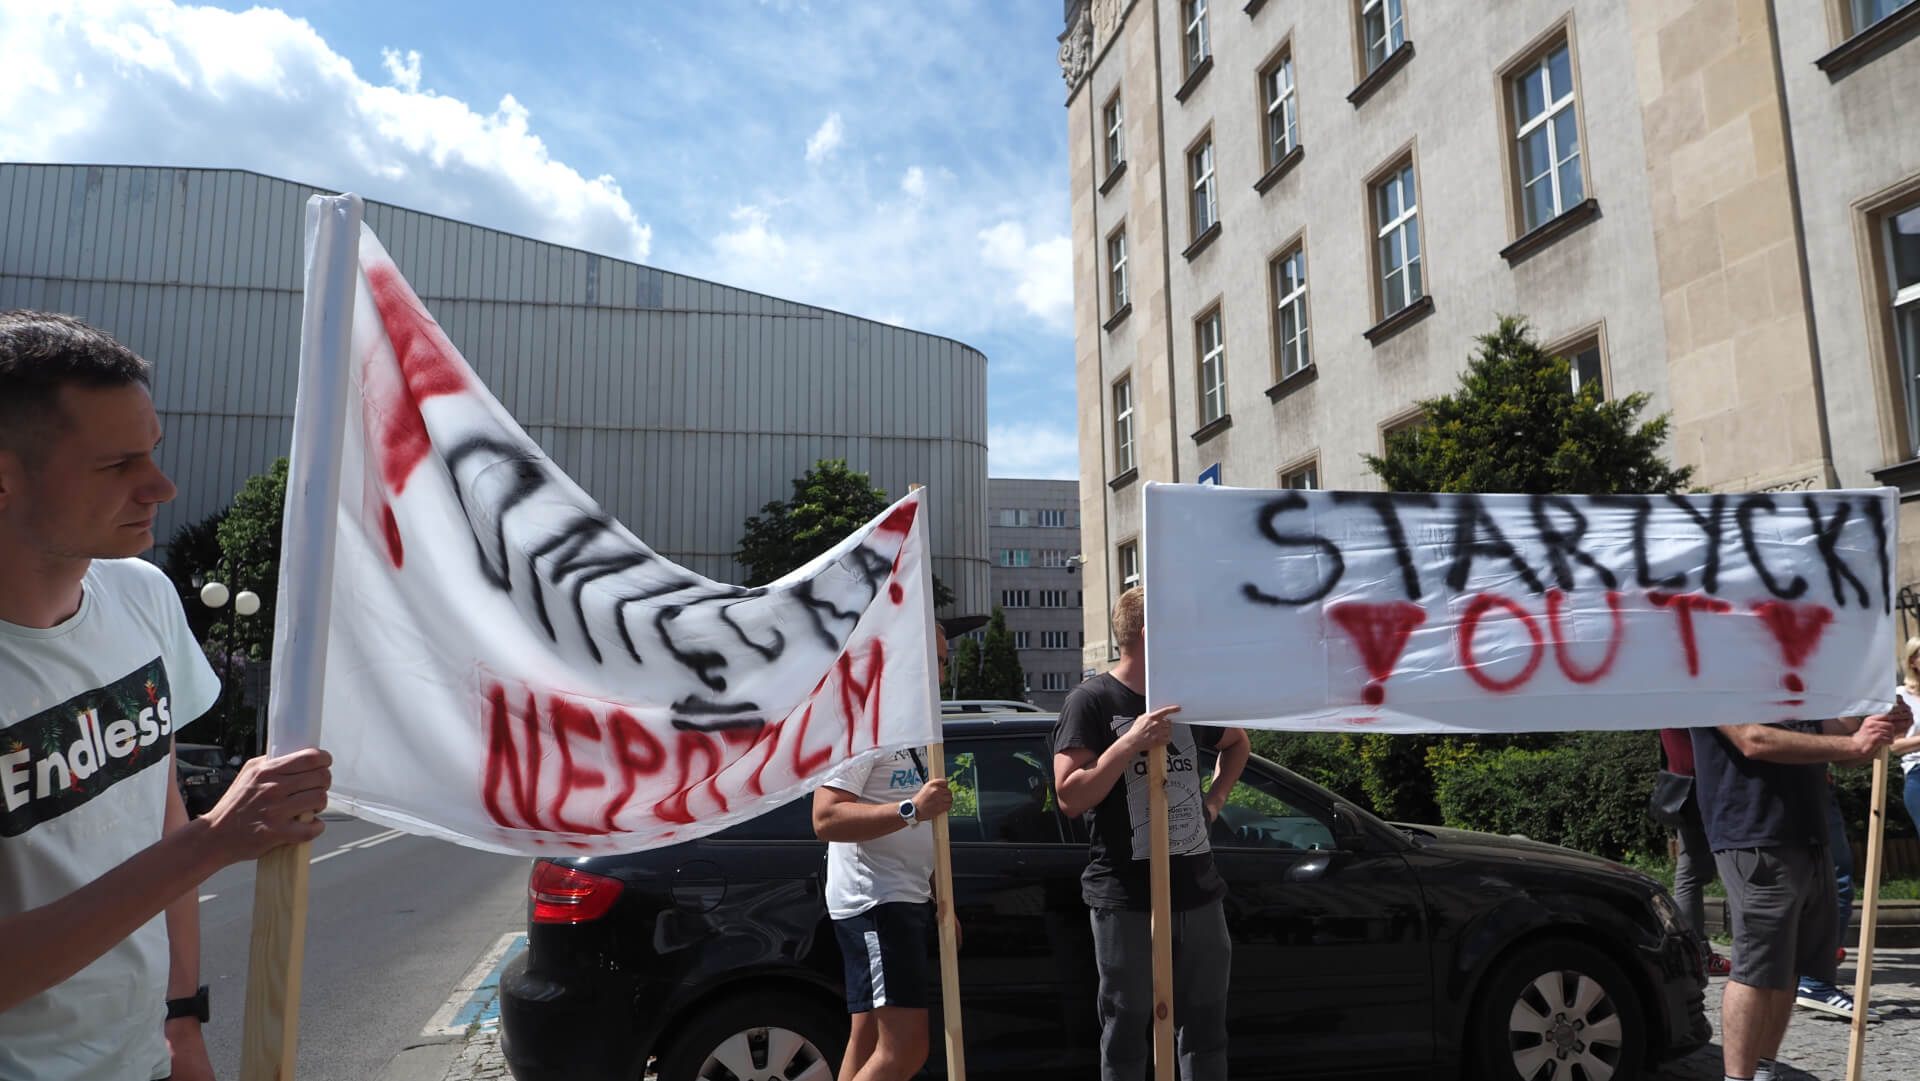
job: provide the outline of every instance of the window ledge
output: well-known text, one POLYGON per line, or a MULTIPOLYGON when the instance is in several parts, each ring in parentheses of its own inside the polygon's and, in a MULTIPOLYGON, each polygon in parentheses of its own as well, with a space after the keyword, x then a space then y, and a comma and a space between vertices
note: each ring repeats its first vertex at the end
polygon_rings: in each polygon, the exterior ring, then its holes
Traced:
POLYGON ((1112 168, 1106 177, 1099 186, 1098 190, 1101 195, 1107 194, 1125 173, 1127 168, 1127 162, 1123 160, 1112 168))
POLYGON ((1898 488, 1900 492, 1900 502, 1908 502, 1920 498, 1920 457, 1890 465, 1870 471, 1874 478, 1882 484, 1898 488))
POLYGON ((1284 155, 1260 178, 1253 185, 1254 190, 1263 195, 1274 186, 1295 167, 1304 155, 1304 144, 1297 144, 1284 155))
POLYGON ((1205 78, 1213 68, 1213 59, 1211 54, 1200 62, 1191 72, 1176 92, 1175 96, 1177 101, 1183 104, 1194 90, 1205 78))
POLYGON ((1832 80, 1837 80, 1863 64, 1902 44, 1920 30, 1920 4, 1911 4, 1860 32, 1815 61, 1815 65, 1832 80))
POLYGON ((1222 233, 1222 224, 1217 220, 1199 235, 1193 241, 1183 252, 1183 257, 1190 262, 1205 250, 1222 233))
POLYGON ((1386 58, 1352 90, 1346 99, 1357 109, 1412 59, 1414 52, 1413 41, 1406 40, 1386 58))
POLYGON ((1223 414, 1221 417, 1207 424, 1192 434, 1192 438, 1196 444, 1203 444, 1230 428, 1232 424, 1231 414, 1223 414))
POLYGON ((1544 248, 1590 221, 1600 216, 1600 206, 1595 198, 1589 197, 1545 223, 1524 234, 1500 251, 1500 255, 1511 265, 1517 265, 1544 248))
POLYGON ((1434 301, 1428 293, 1365 331, 1364 335, 1372 346, 1376 347, 1414 323, 1431 314, 1434 309, 1434 301))
POLYGON ((1105 323, 1103 327, 1104 331, 1111 332, 1128 318, 1133 308, 1130 301, 1117 310, 1113 314, 1105 323))
POLYGON ((1138 472, 1137 467, 1126 470, 1108 482, 1109 488, 1116 491, 1120 490, 1137 479, 1138 472))
POLYGON ((1256 16, 1265 5, 1268 0, 1248 0, 1243 9, 1243 10, 1250 18, 1256 16))
POLYGON ((1276 403, 1315 381, 1317 377, 1317 366, 1310 363, 1282 379, 1266 389, 1266 394, 1270 401, 1276 403))

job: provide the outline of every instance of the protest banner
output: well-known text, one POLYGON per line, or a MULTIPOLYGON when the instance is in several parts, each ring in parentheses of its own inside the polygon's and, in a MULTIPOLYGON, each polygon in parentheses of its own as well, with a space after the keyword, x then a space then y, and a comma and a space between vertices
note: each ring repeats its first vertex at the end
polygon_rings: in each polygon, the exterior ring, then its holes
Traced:
MULTIPOLYGON (((1892 489, 1738 494, 1593 496, 1282 491, 1148 483, 1143 494, 1149 709, 1178 703, 1181 722, 1302 731, 1469 733, 1642 729, 1810 720, 1881 712, 1892 703, 1894 532, 1898 494, 1892 489)), ((1171 1079, 1172 1045, 1163 1025, 1156 1027, 1156 1076, 1171 1079)), ((1149 874, 1156 912, 1166 892, 1166 865, 1158 853, 1149 874)), ((1863 927, 1859 994, 1870 985, 1871 919, 1863 927)), ((1870 842, 1868 882, 1878 882, 1878 836, 1870 842)), ((1165 972, 1156 925, 1155 986, 1165 972)), ((1865 1038, 1856 1024, 1850 1080, 1865 1038)))
MULTIPOLYGON (((629 852, 699 838, 806 795, 846 762, 939 742, 924 490, 910 493, 829 551, 766 587, 718 584, 663 559, 577 487, 496 401, 434 321, 347 197, 309 203, 308 292, 280 583, 269 753, 325 745, 334 755, 331 808, 398 829, 492 851, 534 856, 629 852)), ((247 1077, 291 1077, 306 855, 302 849, 263 865, 254 947, 261 981, 249 991, 247 1077)))
POLYGON ((1306 730, 1454 733, 1683 727, 1858 715, 1882 711, 1892 700, 1895 491, 1891 489, 1761 494, 1602 496, 1426 494, 1257 490, 1149 484, 1144 494, 1150 706, 1179 703, 1183 722, 1306 730))

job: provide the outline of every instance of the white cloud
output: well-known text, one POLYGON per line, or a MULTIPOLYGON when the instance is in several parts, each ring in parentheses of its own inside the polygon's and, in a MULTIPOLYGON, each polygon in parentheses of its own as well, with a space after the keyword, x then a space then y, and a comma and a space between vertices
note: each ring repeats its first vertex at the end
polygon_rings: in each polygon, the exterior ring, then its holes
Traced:
POLYGON ((1025 229, 1016 222, 1002 222, 979 233, 981 260, 1011 278, 1011 292, 1029 313, 1057 327, 1064 328, 1070 325, 1072 310, 1072 248, 1069 236, 1058 235, 1029 243, 1025 229))
POLYGON ((927 182, 924 170, 920 166, 916 165, 909 168, 904 175, 901 182, 901 190, 908 195, 917 199, 925 196, 927 191, 927 182))
POLYGON ((421 54, 416 50, 410 50, 405 54, 404 61, 398 50, 390 48, 382 48, 383 63, 393 85, 409 93, 419 93, 421 73, 421 54))
POLYGON ((990 476, 999 477, 1078 480, 1078 439, 1073 431, 1032 425, 993 425, 988 431, 988 471, 990 476))
POLYGON ((836 111, 829 114, 812 136, 807 141, 805 154, 806 160, 810 163, 819 163, 828 157, 844 143, 844 126, 840 113, 836 111))
POLYGON ((489 112, 421 88, 421 57, 417 51, 383 50, 388 86, 369 83, 305 21, 265 7, 238 13, 155 0, 100 0, 75 9, 24 14, 14 6, 0 16, 0 110, 0 160, 88 162, 244 168, 625 258, 645 259, 652 234, 611 176, 588 177, 554 157, 525 107, 508 94, 489 112), (85 95, 69 92, 70 73, 89 72, 85 95))

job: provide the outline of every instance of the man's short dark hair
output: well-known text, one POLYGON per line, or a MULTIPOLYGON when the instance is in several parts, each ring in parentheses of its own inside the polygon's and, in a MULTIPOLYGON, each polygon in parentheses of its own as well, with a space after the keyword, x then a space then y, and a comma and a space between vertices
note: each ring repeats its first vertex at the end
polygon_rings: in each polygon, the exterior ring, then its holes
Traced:
POLYGON ((0 449, 11 450, 35 464, 39 454, 59 436, 69 421, 60 408, 59 393, 64 386, 107 388, 136 384, 151 389, 151 365, 106 333, 67 315, 24 310, 0 311, 0 449))

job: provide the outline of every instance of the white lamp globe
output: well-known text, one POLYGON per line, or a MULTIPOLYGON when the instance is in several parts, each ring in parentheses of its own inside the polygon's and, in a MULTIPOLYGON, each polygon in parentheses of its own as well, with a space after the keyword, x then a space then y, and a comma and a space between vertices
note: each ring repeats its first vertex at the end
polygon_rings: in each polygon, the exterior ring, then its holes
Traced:
POLYGON ((241 590, 234 599, 235 609, 239 616, 250 616, 258 612, 261 606, 261 601, 258 595, 249 590, 241 590))
POLYGON ((209 581, 201 588, 199 596, 203 604, 211 608, 220 608, 226 604, 230 596, 230 592, 227 586, 217 581, 209 581))

